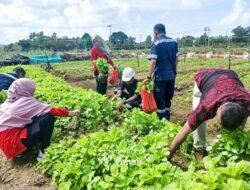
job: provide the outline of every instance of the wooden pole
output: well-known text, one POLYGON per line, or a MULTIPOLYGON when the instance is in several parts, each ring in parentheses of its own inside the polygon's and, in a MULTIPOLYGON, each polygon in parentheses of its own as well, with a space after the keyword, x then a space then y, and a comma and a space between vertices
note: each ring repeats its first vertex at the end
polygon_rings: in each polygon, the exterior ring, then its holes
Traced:
POLYGON ((138 53, 137 51, 137 57, 136 55, 137 59, 137 66, 139 67, 140 66, 139 62, 139 58, 138 53))

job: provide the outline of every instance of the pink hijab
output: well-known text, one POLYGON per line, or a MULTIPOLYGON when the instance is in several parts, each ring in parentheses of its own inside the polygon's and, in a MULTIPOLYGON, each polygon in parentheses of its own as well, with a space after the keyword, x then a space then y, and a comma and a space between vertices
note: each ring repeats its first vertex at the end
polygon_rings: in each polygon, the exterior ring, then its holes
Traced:
POLYGON ((7 99, 4 103, 0 105, 0 132, 6 130, 6 129, 17 128, 22 128, 26 126, 28 124, 32 123, 32 118, 36 116, 40 116, 45 114, 49 112, 50 111, 52 107, 50 105, 42 103, 33 98, 36 86, 35 82, 29 79, 23 78, 22 79, 18 79, 12 83, 10 87, 7 92, 7 99))

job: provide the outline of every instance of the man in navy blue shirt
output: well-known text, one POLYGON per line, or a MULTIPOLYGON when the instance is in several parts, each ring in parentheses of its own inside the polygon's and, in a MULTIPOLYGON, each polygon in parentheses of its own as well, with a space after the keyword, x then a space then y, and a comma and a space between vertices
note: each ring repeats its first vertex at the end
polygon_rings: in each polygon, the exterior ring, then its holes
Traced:
POLYGON ((12 83, 13 82, 17 79, 20 78, 24 78, 26 73, 24 69, 21 67, 17 67, 13 69, 12 73, 0 73, 0 91, 3 90, 8 90, 8 89, 12 83))
POLYGON ((131 67, 130 69, 129 67, 124 69, 122 77, 122 80, 118 89, 118 91, 114 97, 111 99, 113 100, 119 97, 123 99, 125 99, 123 103, 124 104, 126 108, 131 109, 136 107, 140 107, 141 102, 141 98, 140 94, 136 93, 136 92, 138 81, 134 76, 135 76, 135 72, 131 67))
POLYGON ((168 120, 170 119, 170 115, 171 101, 173 97, 174 93, 175 80, 176 76, 176 67, 178 63, 178 46, 176 41, 166 36, 165 26, 162 24, 158 24, 154 26, 154 41, 151 45, 151 53, 149 58, 151 61, 149 74, 148 79, 154 81, 154 95, 157 106, 157 113, 159 118, 162 119, 164 118, 168 120))

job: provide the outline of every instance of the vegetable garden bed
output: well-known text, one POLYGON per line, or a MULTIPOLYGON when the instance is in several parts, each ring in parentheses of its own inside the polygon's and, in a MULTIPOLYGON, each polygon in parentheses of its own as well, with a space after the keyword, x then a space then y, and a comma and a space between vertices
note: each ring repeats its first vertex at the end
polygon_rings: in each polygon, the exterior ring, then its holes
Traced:
MULTIPOLYGON (((90 90, 86 90, 69 86, 65 81, 43 71, 39 67, 31 66, 25 66, 29 78, 35 80, 37 84, 36 98, 44 102, 51 103, 53 106, 64 107, 71 109, 81 108, 82 112, 80 119, 72 118, 61 118, 57 120, 55 133, 52 146, 47 149, 44 159, 36 165, 42 173, 47 173, 58 186, 61 190, 102 189, 194 189, 200 190, 239 189, 250 190, 250 131, 243 132, 239 130, 233 134, 226 131, 222 131, 222 136, 218 138, 218 142, 210 147, 209 155, 201 163, 194 160, 191 137, 184 143, 179 154, 184 158, 190 160, 191 164, 186 172, 167 160, 168 146, 174 137, 180 129, 179 125, 165 121, 159 121, 155 113, 147 114, 135 108, 132 112, 120 112, 116 111, 116 106, 118 102, 112 102, 105 97, 98 94, 90 90)), ((0 68, 1 72, 7 72, 13 68, 12 67, 0 68)), ((0 93, 0 100, 5 98, 5 92, 0 93)), ((243 76, 250 76, 246 72, 243 76)))

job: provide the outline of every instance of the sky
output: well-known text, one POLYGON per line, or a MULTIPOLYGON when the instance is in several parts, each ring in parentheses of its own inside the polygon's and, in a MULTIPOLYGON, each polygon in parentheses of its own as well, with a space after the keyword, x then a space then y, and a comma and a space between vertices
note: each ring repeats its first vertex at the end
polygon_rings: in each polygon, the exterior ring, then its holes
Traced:
POLYGON ((51 35, 55 31, 59 37, 65 36, 72 37, 81 36, 86 32, 92 36, 96 34, 101 35, 104 39, 108 39, 110 32, 108 25, 112 25, 111 32, 124 31, 127 35, 135 37, 137 42, 144 41, 148 34, 152 35, 154 24, 161 23, 166 26, 167 35, 174 38, 180 37, 186 35, 201 36, 204 32, 204 27, 210 27, 210 36, 225 35, 231 35, 231 30, 239 25, 245 27, 250 25, 250 0, 152 0, 63 0, 0 0, 0 44, 8 44, 23 39, 27 39, 30 33, 43 31, 47 35, 51 35))

